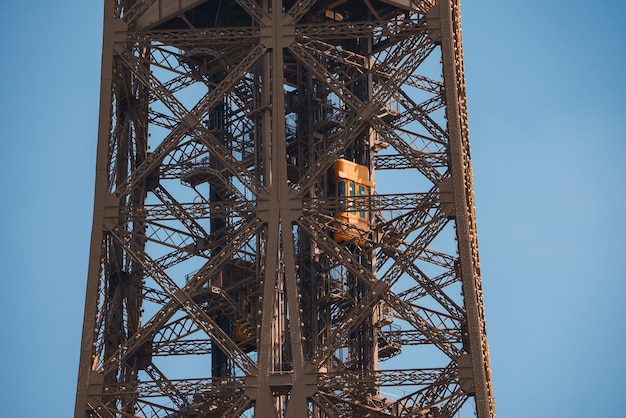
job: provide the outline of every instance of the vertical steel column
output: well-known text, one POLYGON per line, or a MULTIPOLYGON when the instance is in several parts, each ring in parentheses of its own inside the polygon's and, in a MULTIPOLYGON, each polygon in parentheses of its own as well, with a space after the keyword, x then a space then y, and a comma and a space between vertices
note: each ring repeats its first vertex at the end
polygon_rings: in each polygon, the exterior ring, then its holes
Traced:
POLYGON ((459 250, 459 260, 463 286, 464 303, 467 311, 467 328, 469 336, 469 355, 474 384, 477 414, 479 418, 488 418, 496 416, 491 382, 489 353, 487 341, 479 258, 474 203, 472 170, 470 153, 467 106, 466 97, 460 17, 460 6, 458 0, 439 0, 442 37, 442 62, 447 106, 446 110, 450 140, 450 163, 453 181, 453 191, 456 210, 456 227, 459 250))
POLYGON ((77 391, 75 410, 75 418, 84 418, 89 416, 88 410, 96 407, 99 399, 89 397, 103 385, 103 379, 96 369, 98 360, 95 356, 94 344, 97 338, 96 316, 100 314, 98 310, 98 297, 103 253, 102 242, 105 208, 112 202, 107 202, 107 185, 109 155, 109 134, 111 115, 113 55, 113 49, 115 25, 114 18, 115 0, 104 0, 104 24, 100 96, 100 112, 98 126, 96 167, 94 202, 94 210, 89 258, 84 318, 81 345, 77 391))

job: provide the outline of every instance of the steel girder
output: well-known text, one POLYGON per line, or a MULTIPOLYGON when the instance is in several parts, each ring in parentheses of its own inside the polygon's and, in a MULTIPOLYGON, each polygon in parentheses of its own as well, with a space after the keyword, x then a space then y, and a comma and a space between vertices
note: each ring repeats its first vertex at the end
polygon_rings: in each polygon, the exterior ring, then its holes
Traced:
POLYGON ((395 0, 283 1, 282 8, 267 0, 176 1, 105 0, 103 65, 94 217, 75 417, 451 417, 469 407, 481 418, 495 416, 481 291, 463 74, 459 0, 395 0), (367 167, 376 192, 352 198, 351 204, 368 212, 370 227, 358 229, 334 216, 345 202, 332 189, 332 165, 342 157, 367 167))

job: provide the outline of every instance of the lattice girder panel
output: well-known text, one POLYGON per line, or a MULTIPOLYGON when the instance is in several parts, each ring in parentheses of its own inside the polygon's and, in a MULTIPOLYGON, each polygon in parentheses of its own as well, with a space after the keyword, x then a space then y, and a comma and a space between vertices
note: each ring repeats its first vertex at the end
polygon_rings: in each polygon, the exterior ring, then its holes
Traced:
POLYGON ((449 417, 473 408, 480 418, 494 417, 477 251, 464 90, 458 4, 455 0, 283 0, 280 8, 274 0, 168 1, 105 0, 105 35, 94 219, 75 417, 394 417, 410 416, 449 417), (356 166, 359 176, 342 180, 338 163, 356 166), (341 181, 354 188, 351 195, 340 194, 341 181))

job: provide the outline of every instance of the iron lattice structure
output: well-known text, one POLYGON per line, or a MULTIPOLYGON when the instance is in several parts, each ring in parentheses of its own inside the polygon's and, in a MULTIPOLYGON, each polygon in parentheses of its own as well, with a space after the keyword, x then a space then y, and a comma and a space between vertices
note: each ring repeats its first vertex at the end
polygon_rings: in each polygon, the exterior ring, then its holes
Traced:
POLYGON ((176 0, 174 0, 105 0, 103 61, 94 216, 75 417, 452 417, 472 408, 480 418, 495 417, 481 289, 468 136, 458 0, 176 0), (347 197, 338 192, 336 162, 342 160, 362 168, 367 186, 347 197), (350 221, 351 211, 367 221, 358 225, 350 221))

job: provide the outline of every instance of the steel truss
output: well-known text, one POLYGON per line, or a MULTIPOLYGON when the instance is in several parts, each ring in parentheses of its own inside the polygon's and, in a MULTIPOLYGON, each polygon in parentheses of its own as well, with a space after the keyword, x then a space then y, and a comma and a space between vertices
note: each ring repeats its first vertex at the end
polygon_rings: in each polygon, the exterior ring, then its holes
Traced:
POLYGON ((459 0, 282 0, 222 0, 105 0, 103 63, 94 215, 75 417, 453 417, 469 408, 480 418, 495 417, 478 258, 464 84, 459 0), (351 204, 367 213, 370 227, 355 227, 337 217, 346 200, 334 193, 332 166, 340 158, 365 166, 375 187, 370 194, 352 197, 351 204))

